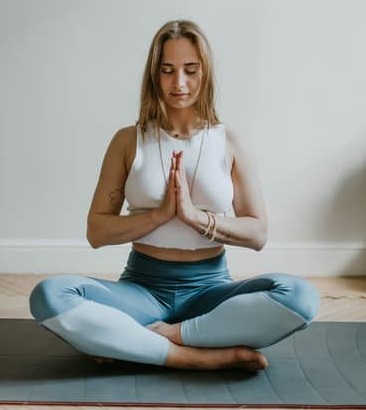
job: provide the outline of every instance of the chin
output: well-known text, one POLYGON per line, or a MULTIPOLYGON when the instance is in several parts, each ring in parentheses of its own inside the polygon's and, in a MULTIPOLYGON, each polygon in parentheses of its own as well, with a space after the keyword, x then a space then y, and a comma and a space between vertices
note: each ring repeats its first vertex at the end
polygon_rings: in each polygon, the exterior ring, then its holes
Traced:
POLYGON ((195 103, 192 101, 183 101, 181 102, 168 102, 167 105, 171 108, 178 109, 191 108, 193 107, 195 103))

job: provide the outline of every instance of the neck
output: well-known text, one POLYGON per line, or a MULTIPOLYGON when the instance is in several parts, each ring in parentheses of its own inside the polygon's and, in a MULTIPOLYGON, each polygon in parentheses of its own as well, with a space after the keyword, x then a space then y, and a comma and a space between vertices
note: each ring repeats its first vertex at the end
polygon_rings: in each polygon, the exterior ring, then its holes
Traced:
POLYGON ((196 112, 192 110, 188 111, 186 110, 178 109, 176 110, 169 110, 168 114, 169 122, 169 129, 166 130, 172 135, 177 138, 188 138, 199 129, 202 128, 202 121, 198 117, 196 112))

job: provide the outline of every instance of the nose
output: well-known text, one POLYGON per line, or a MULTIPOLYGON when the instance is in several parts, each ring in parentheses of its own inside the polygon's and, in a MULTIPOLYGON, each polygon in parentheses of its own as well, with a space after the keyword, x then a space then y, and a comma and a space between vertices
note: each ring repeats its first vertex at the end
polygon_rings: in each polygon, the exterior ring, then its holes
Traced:
POLYGON ((185 86, 186 80, 186 75, 184 71, 185 70, 177 70, 175 74, 174 80, 174 84, 177 89, 183 88, 185 86))

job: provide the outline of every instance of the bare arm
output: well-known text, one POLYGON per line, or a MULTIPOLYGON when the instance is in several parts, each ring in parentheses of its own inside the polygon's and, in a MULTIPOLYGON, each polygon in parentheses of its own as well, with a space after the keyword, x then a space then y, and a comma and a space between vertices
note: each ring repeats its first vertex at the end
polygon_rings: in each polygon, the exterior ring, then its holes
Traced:
POLYGON ((96 188, 88 215, 87 238, 92 247, 96 248, 107 245, 121 244, 130 242, 149 233, 173 217, 175 212, 174 179, 170 177, 166 196, 160 208, 134 215, 120 215, 123 203, 125 199, 124 195, 125 183, 136 152, 136 130, 134 126, 118 131, 112 140, 105 155, 98 183, 96 188))
MULTIPOLYGON (((232 167, 231 174, 234 187, 234 193, 233 206, 235 217, 225 217, 215 216, 216 222, 216 230, 215 241, 225 244, 233 245, 250 248, 256 250, 262 249, 265 244, 267 237, 267 220, 256 163, 253 154, 239 135, 232 131, 227 131, 227 138, 229 154, 232 160, 232 167)), ((188 212, 181 212, 181 219, 200 233, 204 232, 208 223, 208 218, 207 213, 196 209, 192 212, 187 206, 188 212)))

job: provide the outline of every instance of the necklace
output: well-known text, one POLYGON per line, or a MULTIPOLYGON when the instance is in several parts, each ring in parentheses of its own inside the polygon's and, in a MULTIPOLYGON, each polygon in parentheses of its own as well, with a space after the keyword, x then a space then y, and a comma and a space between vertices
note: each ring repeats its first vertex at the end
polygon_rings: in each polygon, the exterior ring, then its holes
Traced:
POLYGON ((174 128, 169 130, 165 129, 163 129, 164 132, 170 136, 176 139, 182 140, 189 139, 195 135, 201 130, 202 130, 206 129, 208 125, 208 121, 197 121, 191 130, 189 130, 186 132, 181 133, 174 130, 174 128))
POLYGON ((197 130, 194 131, 196 132, 192 132, 185 134, 180 134, 176 132, 171 132, 165 131, 166 133, 175 139, 182 140, 189 139, 197 133, 197 130))
MULTIPOLYGON (((203 143, 208 130, 208 126, 207 125, 203 131, 202 130, 200 145, 197 159, 192 178, 191 185, 189 188, 189 193, 191 197, 194 187, 195 182, 198 169, 198 168, 202 154, 203 143)), ((160 159, 161 165, 165 180, 166 186, 168 185, 168 178, 166 174, 164 164, 162 151, 161 140, 161 133, 159 133, 158 143, 159 145, 159 149, 160 159)))

